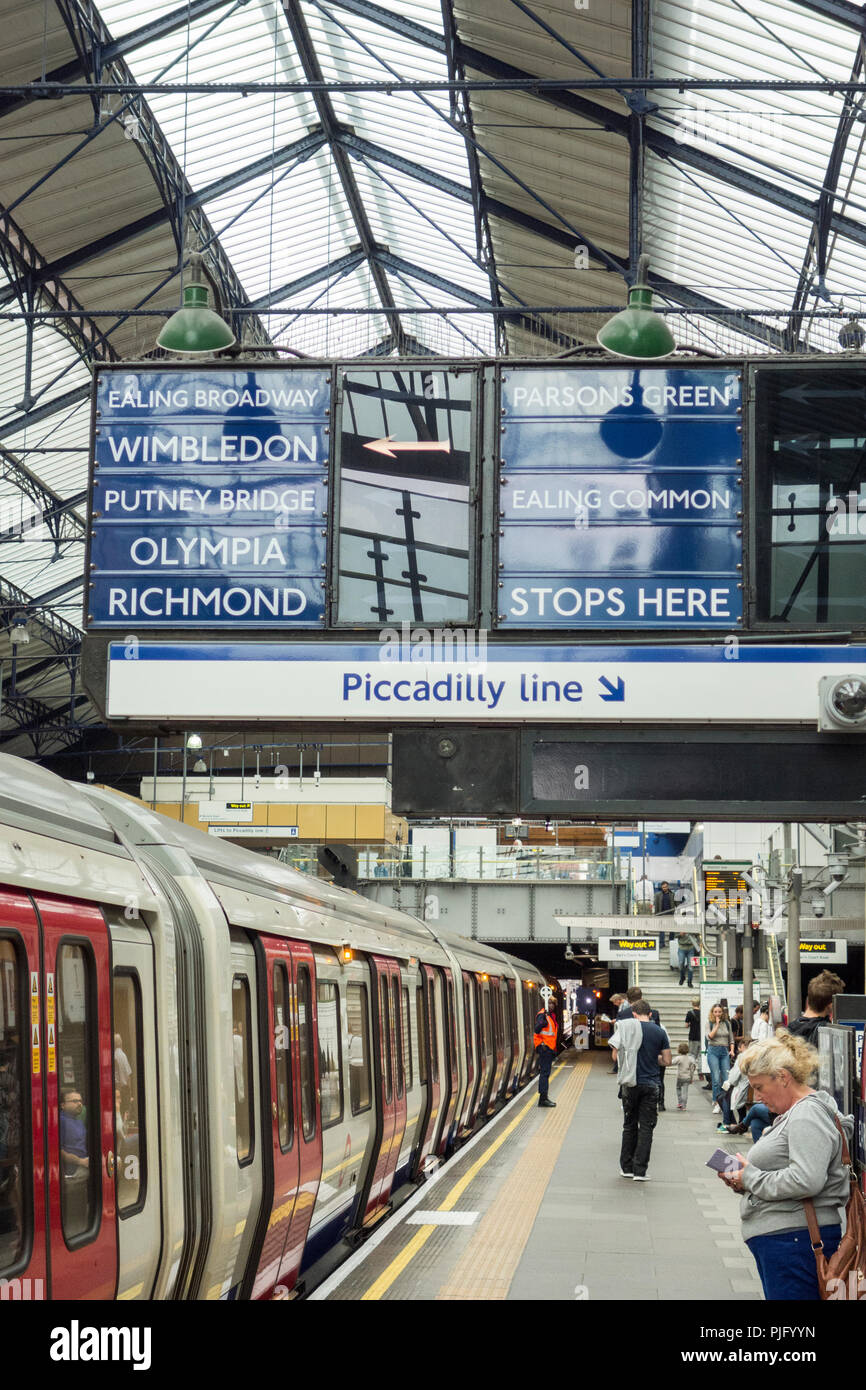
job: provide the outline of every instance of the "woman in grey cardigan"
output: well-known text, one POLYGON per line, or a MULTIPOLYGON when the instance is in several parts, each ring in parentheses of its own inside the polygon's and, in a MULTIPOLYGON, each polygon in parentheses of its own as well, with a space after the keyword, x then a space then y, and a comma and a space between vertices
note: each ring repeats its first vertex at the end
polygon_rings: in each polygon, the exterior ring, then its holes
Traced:
POLYGON ((766 1300, 815 1301, 821 1299, 803 1199, 812 1198, 825 1254, 829 1258, 839 1244, 849 1191, 849 1173, 842 1163, 842 1139, 834 1119, 837 1115, 850 1143, 853 1133, 853 1117, 840 1115, 832 1097, 827 1092, 813 1090, 808 1083, 817 1066, 817 1052, 802 1039, 779 1029, 776 1036, 751 1046, 739 1059, 740 1071, 749 1078, 757 1101, 765 1103, 778 1117, 752 1148, 747 1159, 739 1154, 732 1158, 730 1170, 719 1175, 728 1186, 743 1195, 740 1209, 743 1237, 756 1260, 766 1300))

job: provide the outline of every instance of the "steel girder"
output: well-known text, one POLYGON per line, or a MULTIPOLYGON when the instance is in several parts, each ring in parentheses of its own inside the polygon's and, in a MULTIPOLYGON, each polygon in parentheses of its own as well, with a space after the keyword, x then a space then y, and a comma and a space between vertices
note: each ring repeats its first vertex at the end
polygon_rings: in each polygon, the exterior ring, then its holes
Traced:
MULTIPOLYGON (((796 193, 695 146, 679 142, 656 127, 645 124, 645 147, 662 158, 697 169, 720 181, 811 222, 815 216, 817 200, 796 193)), ((628 140, 630 117, 572 92, 538 89, 533 92, 535 98, 628 140)), ((368 0, 329 0, 333 6, 362 16, 436 51, 444 51, 442 37, 420 25, 410 24, 368 0)), ((538 77, 458 40, 456 54, 463 68, 477 70, 490 77, 531 83, 538 77)), ((861 245, 866 245, 866 225, 834 212, 831 217, 831 228, 840 235, 861 245)), ((856 27, 862 27, 862 11, 851 5, 851 11, 861 17, 856 27)), ((764 161, 764 166, 778 172, 773 166, 764 161)))
MULTIPOLYGON (((223 177, 188 197, 186 203, 187 209, 196 209, 258 177, 294 160, 301 163, 327 143, 324 134, 320 132, 311 134, 223 177)), ((166 205, 49 263, 44 263, 42 269, 34 275, 34 283, 38 285, 46 278, 58 277, 166 223, 171 215, 171 210, 166 205)), ((16 296, 17 287, 13 284, 0 291, 0 307, 16 296)))
POLYGON ((28 621, 33 621, 40 629, 40 639, 61 657, 72 655, 80 649, 81 632, 64 618, 47 608, 42 608, 39 600, 19 589, 4 578, 0 577, 0 613, 4 627, 8 627, 16 613, 26 613, 28 621))
MULTIPOLYGON (((140 96, 128 98, 127 105, 133 106, 140 122, 142 156, 156 184, 168 213, 178 251, 178 271, 182 264, 184 223, 186 219, 198 245, 208 245, 205 254, 208 270, 230 319, 234 305, 247 306, 248 298, 208 219, 199 207, 187 205, 194 193, 146 101, 140 96)), ((71 32, 86 35, 88 56, 99 65, 96 70, 101 81, 107 68, 113 81, 140 90, 123 58, 115 57, 107 64, 102 56, 113 41, 94 0, 58 0, 71 32)), ((265 326, 255 318, 248 318, 245 326, 256 342, 269 343, 265 326)), ((240 325, 236 320, 233 325, 238 338, 240 325)))
MULTIPOLYGON (((483 203, 483 187, 471 103, 466 92, 452 98, 452 114, 462 129, 470 181, 471 201, 474 213, 476 230, 476 252, 478 263, 486 267, 491 301, 501 306, 500 282, 496 270, 496 258, 488 218, 483 203)), ((465 75, 456 55, 457 27, 452 0, 443 0, 442 7, 448 77, 455 80, 465 75)), ((497 319, 496 329, 500 350, 504 351, 507 346, 503 324, 497 319)))
POLYGON ((4 697, 2 703, 2 715, 13 722, 13 727, 7 732, 0 734, 0 745, 23 735, 30 737, 33 743, 35 756, 39 756, 41 743, 47 739, 60 740, 62 745, 69 747, 80 741, 86 731, 98 725, 76 724, 72 715, 91 705, 86 695, 78 694, 57 708, 26 696, 14 696, 4 697), (65 720, 63 714, 64 707, 71 712, 65 720))
POLYGON ((66 501, 44 483, 11 452, 0 446, 0 466, 3 478, 10 481, 32 502, 39 513, 42 522, 48 527, 51 538, 58 545, 66 541, 82 539, 86 529, 85 522, 71 510, 86 501, 87 493, 79 493, 66 501))
MULTIPOLYGON (((387 278, 375 257, 377 246, 348 156, 338 142, 340 126, 331 99, 326 93, 317 90, 314 94, 314 100, 324 134, 329 144, 339 179, 358 237, 359 242, 370 267, 370 271, 383 312, 392 334, 402 336, 402 328, 399 317, 394 311, 393 300, 387 278)), ((321 68, 298 0, 280 0, 307 81, 322 81, 321 68)))
MULTIPOLYGON (((789 321, 789 339, 796 343, 802 318, 813 283, 812 263, 818 284, 813 291, 827 300, 826 280, 828 247, 834 203, 846 150, 851 133, 862 118, 863 102, 856 102, 850 95, 846 98, 842 115, 838 123, 809 241, 806 249, 789 321)), ((852 70, 852 80, 862 80, 864 67, 864 39, 860 39, 852 70)))

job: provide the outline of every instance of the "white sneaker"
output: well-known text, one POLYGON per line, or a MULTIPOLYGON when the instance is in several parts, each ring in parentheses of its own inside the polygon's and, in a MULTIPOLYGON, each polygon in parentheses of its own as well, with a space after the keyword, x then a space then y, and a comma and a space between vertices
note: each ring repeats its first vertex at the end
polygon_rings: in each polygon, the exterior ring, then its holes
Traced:
POLYGON ((721 1113, 721 1109, 718 1103, 713 1105, 711 1113, 716 1114, 721 1113))
POLYGON ((633 1174, 633 1180, 643 1182, 651 1180, 648 1175, 641 1175, 633 1174))

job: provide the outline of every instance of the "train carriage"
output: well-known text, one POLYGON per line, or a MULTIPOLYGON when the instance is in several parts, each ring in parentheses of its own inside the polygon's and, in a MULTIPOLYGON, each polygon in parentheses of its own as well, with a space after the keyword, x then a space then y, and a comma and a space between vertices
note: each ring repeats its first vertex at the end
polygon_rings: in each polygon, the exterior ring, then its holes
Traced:
POLYGON ((531 1076, 532 1023, 543 978, 534 968, 474 941, 469 941, 179 824, 116 792, 70 784, 38 767, 0 754, 0 1277, 34 1286, 51 1299, 284 1298, 303 1293, 531 1076))

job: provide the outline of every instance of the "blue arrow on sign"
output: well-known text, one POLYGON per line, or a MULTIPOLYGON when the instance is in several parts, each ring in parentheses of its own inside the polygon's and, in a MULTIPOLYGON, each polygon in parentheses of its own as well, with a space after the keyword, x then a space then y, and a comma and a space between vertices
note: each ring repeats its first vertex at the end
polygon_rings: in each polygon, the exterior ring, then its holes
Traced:
POLYGON ((625 683, 623 677, 618 677, 615 685, 609 681, 605 676, 599 677, 600 683, 609 693, 601 695, 601 699, 606 702, 623 702, 625 697, 625 683))

